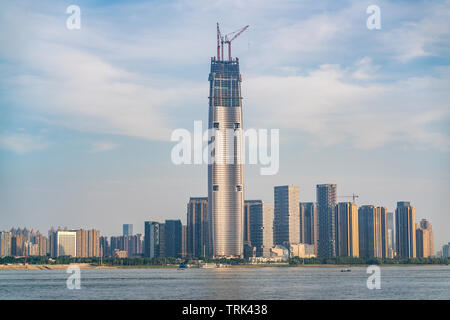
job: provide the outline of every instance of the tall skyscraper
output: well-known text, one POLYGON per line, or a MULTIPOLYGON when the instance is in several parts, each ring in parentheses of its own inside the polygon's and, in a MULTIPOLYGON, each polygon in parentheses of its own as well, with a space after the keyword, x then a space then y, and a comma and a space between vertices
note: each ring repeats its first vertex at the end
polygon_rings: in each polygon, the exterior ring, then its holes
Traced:
MULTIPOLYGON (((162 241, 163 235, 163 224, 157 222, 151 221, 146 221, 145 224, 144 248, 145 248, 144 256, 151 258, 158 258, 163 255, 164 250, 162 241)), ((111 249, 112 247, 112 239, 111 241, 111 249)))
POLYGON ((100 257, 100 231, 94 229, 90 230, 80 229, 76 230, 77 240, 77 252, 76 257, 100 257))
POLYGON ((274 187, 274 222, 273 226, 274 234, 274 244, 279 245, 296 244, 300 243, 300 229, 299 206, 299 187, 290 185, 288 186, 278 186, 274 187))
POLYGON ((442 252, 442 256, 445 257, 450 258, 450 242, 447 244, 443 245, 442 252))
POLYGON ((249 219, 249 245, 255 249, 255 255, 258 257, 270 257, 270 250, 273 246, 273 230, 274 212, 273 205, 264 203, 262 200, 250 200, 245 202, 249 219))
POLYGON ((11 243, 12 237, 11 232, 5 231, 0 231, 0 257, 11 256, 11 243))
POLYGON ((394 234, 395 230, 394 217, 394 213, 388 211, 387 216, 387 236, 388 244, 387 242, 388 249, 388 253, 387 257, 389 258, 393 258, 394 257, 395 247, 395 236, 394 234))
POLYGON ((132 236, 133 234, 133 225, 131 224, 123 224, 123 236, 132 236))
POLYGON ((416 231, 416 256, 425 258, 434 256, 434 236, 431 224, 426 219, 422 219, 417 226, 416 231))
POLYGON ((317 255, 318 245, 318 213, 316 203, 312 202, 305 202, 299 204, 300 214, 300 242, 306 244, 314 245, 314 254, 317 255))
POLYGON ((318 209, 319 223, 318 254, 319 257, 335 257, 336 252, 335 249, 335 207, 337 203, 337 188, 336 184, 319 184, 316 188, 317 205, 318 209))
POLYGON ((58 257, 63 256, 67 256, 76 257, 77 255, 77 232, 75 231, 57 231, 56 234, 56 256, 58 257))
POLYGON ((183 225, 182 228, 182 253, 181 257, 184 258, 188 257, 187 256, 187 225, 183 225))
POLYGON ((210 139, 209 143, 212 148, 210 163, 208 165, 208 201, 209 219, 212 243, 212 256, 243 257, 244 178, 243 152, 242 137, 242 107, 241 84, 242 78, 239 72, 239 58, 226 60, 218 54, 217 58, 211 58, 211 71, 209 77, 210 86, 209 97, 209 121, 210 139))
POLYGON ((416 242, 415 219, 415 209, 410 204, 410 202, 397 202, 397 207, 395 212, 396 234, 396 241, 397 257, 402 258, 412 258, 416 257, 416 242))
POLYGON ((339 256, 355 257, 359 257, 359 240, 358 217, 358 207, 352 202, 341 202, 336 205, 335 210, 335 219, 336 255, 339 256))
POLYGON ((377 207, 373 205, 365 205, 360 207, 358 212, 359 224, 359 248, 361 257, 369 257, 388 258, 388 249, 387 242, 388 244, 387 221, 387 212, 385 207, 377 207))
POLYGON ((251 247, 250 230, 250 209, 251 203, 259 200, 245 200, 244 203, 244 210, 243 229, 243 238, 244 250, 246 246, 247 246, 251 247))
POLYGON ((187 233, 186 237, 187 243, 186 248, 188 256, 195 257, 211 256, 211 248, 210 243, 211 239, 208 211, 208 198, 204 197, 191 197, 187 206, 187 233))
POLYGON ((165 220, 165 257, 182 257, 182 225, 181 220, 165 220))

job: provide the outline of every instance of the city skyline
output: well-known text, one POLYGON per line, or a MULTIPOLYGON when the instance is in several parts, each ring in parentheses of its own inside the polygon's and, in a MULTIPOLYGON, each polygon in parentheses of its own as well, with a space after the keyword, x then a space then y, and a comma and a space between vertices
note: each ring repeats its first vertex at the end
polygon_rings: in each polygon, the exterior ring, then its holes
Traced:
POLYGON ((338 196, 359 195, 358 205, 382 205, 394 213, 397 201, 412 201, 418 219, 425 218, 433 224, 436 249, 448 242, 450 217, 447 213, 446 192, 450 187, 448 82, 450 78, 448 54, 449 33, 448 6, 438 2, 405 4, 379 1, 383 21, 381 30, 367 30, 367 3, 352 0, 338 5, 333 1, 301 3, 287 2, 255 4, 229 3, 222 5, 177 1, 169 3, 137 1, 103 4, 80 1, 82 20, 81 30, 67 30, 66 3, 24 1, 19 3, 6 3, 0 15, 0 39, 4 76, 1 82, 0 109, 0 229, 29 225, 44 230, 53 225, 99 228, 106 234, 120 234, 122 223, 135 224, 135 233, 143 233, 142 221, 184 218, 186 200, 191 196, 208 196, 206 165, 177 166, 170 162, 170 132, 177 128, 193 128, 193 120, 201 120, 207 128, 205 109, 208 98, 207 77, 210 57, 215 54, 215 27, 218 20, 226 31, 249 23, 252 27, 236 42, 233 52, 240 57, 245 110, 243 121, 246 128, 280 128, 280 170, 276 176, 260 176, 258 168, 245 164, 245 198, 273 203, 272 186, 292 183, 300 187, 300 202, 315 201, 316 184, 331 183, 339 185, 338 196))

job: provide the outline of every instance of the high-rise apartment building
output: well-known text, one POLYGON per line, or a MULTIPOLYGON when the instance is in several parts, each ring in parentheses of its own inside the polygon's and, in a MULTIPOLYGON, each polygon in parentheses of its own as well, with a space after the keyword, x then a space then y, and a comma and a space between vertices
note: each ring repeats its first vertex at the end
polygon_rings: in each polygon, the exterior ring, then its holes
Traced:
POLYGON ((290 185, 285 186, 278 186, 274 187, 274 220, 273 224, 274 236, 274 244, 279 245, 296 244, 300 243, 300 233, 299 200, 299 187, 290 185))
POLYGON ((412 258, 416 257, 416 241, 415 218, 415 209, 411 206, 409 202, 401 201, 403 202, 397 202, 397 207, 395 213, 396 235, 396 243, 397 257, 402 258, 412 258))
POLYGON ((318 245, 318 214, 317 207, 316 203, 312 202, 302 202, 299 204, 300 216, 300 242, 305 244, 309 244, 314 246, 314 254, 317 255, 318 245))
POLYGON ((77 252, 76 257, 101 257, 100 242, 100 231, 94 229, 90 230, 80 229, 76 230, 77 240, 77 246, 76 248, 77 252))
POLYGON ((387 211, 385 207, 377 207, 373 205, 365 205, 360 207, 358 211, 359 231, 359 249, 361 257, 370 257, 387 258, 389 253, 388 250, 387 211))
POLYGON ((434 236, 431 224, 426 219, 422 219, 416 228, 416 256, 425 258, 434 256, 434 236))
POLYGON ((67 256, 76 257, 77 255, 77 232, 75 231, 56 231, 56 256, 58 257, 63 256, 67 256))
POLYGON ((318 245, 318 257, 335 257, 336 253, 335 248, 335 207, 337 203, 337 184, 319 184, 316 188, 317 205, 318 211, 319 222, 318 245))
POLYGON ((186 258, 187 256, 187 227, 186 225, 182 225, 182 253, 181 258, 186 258))
POLYGON ((262 200, 248 200, 246 203, 246 208, 249 219, 249 246, 254 249, 254 254, 258 257, 270 257, 270 251, 273 246, 273 230, 274 212, 273 205, 264 203, 262 200))
POLYGON ((0 231, 0 257, 11 256, 11 243, 12 237, 11 232, 7 231, 0 231))
POLYGON ((241 75, 239 71, 239 59, 224 60, 219 57, 211 59, 211 71, 209 77, 210 86, 209 95, 209 122, 210 138, 209 143, 212 147, 208 167, 208 201, 209 219, 211 234, 211 251, 213 257, 243 257, 243 227, 244 205, 244 176, 242 131, 243 125, 242 116, 241 75))
POLYGON ((182 225, 181 220, 165 220, 165 257, 180 257, 181 259, 182 253, 182 225))
POLYGON ((358 207, 352 202, 341 202, 336 205, 335 210, 335 232, 336 256, 359 257, 359 238, 358 215, 358 207))
POLYGON ((389 258, 393 258, 394 257, 395 247, 395 233, 394 235, 395 230, 394 217, 394 213, 388 211, 387 216, 387 241, 388 253, 387 257, 389 258))
POLYGON ((208 198, 204 197, 191 197, 187 206, 187 231, 186 237, 187 243, 186 245, 187 255, 193 257, 198 257, 211 256, 211 249, 210 242, 211 240, 208 210, 208 198))

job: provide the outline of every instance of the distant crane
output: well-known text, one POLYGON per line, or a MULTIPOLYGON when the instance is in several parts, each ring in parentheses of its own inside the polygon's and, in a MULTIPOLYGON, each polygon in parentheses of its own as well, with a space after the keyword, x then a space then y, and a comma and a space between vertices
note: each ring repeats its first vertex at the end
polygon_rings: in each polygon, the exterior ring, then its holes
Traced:
POLYGON ((234 40, 246 30, 249 28, 249 25, 230 33, 223 36, 220 31, 219 23, 217 23, 217 57, 219 61, 224 60, 224 44, 228 44, 228 60, 232 62, 231 51, 231 42, 234 40))
POLYGON ((359 198, 359 196, 353 193, 352 195, 348 196, 338 196, 341 198, 351 198, 353 199, 353 203, 355 203, 356 198, 359 198))

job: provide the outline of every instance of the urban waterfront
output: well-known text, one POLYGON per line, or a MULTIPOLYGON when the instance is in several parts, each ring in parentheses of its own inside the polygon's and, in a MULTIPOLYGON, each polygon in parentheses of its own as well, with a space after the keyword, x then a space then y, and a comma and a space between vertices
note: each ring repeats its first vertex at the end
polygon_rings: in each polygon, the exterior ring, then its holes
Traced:
POLYGON ((150 299, 192 299, 196 300, 215 299, 219 300, 236 299, 283 299, 293 300, 326 299, 336 300, 347 299, 450 299, 450 266, 381 266, 381 289, 368 289, 366 284, 369 276, 366 272, 366 267, 352 267, 350 272, 341 272, 342 267, 289 267, 198 269, 94 269, 81 270, 81 289, 68 290, 66 282, 70 274, 60 270, 0 271, 0 299, 150 299))

